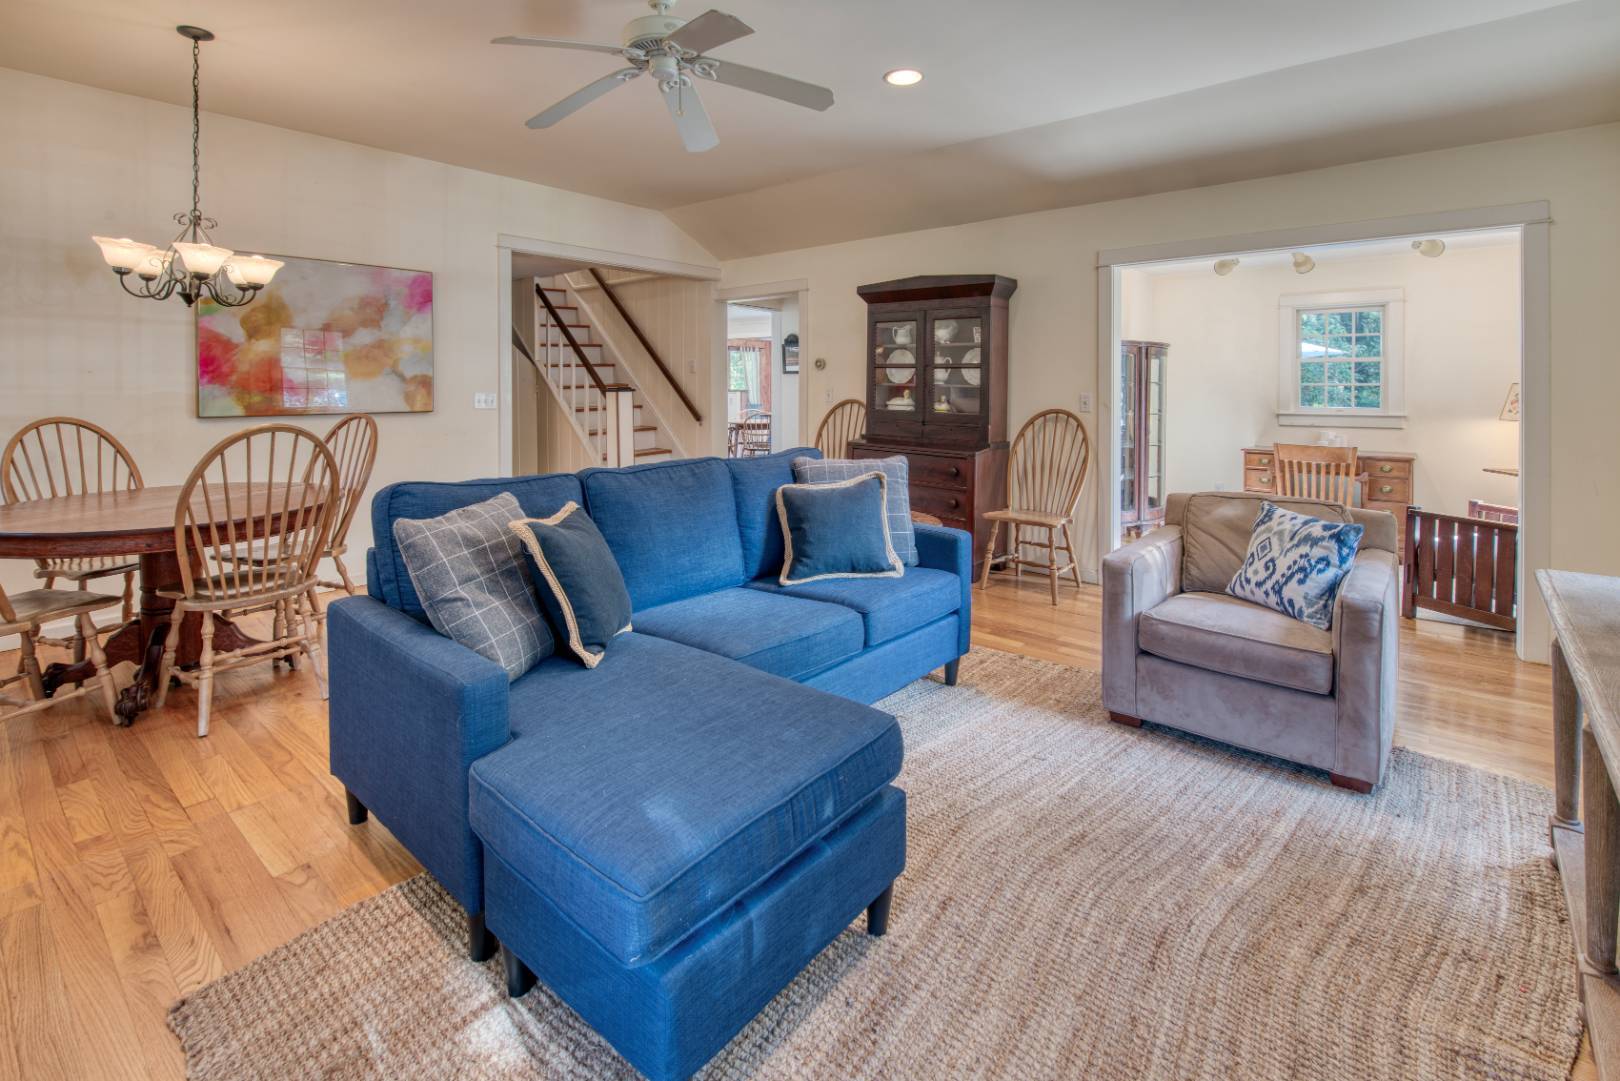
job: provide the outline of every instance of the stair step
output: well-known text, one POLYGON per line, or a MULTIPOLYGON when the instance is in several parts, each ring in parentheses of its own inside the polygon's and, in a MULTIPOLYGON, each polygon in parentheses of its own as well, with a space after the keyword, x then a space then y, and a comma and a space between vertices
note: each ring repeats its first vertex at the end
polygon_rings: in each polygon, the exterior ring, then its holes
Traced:
MULTIPOLYGON (((602 406, 598 405, 592 405, 590 406, 575 406, 575 412, 600 412, 604 411, 602 406)), ((643 407, 639 404, 635 404, 632 408, 639 410, 643 407)))
POLYGON ((674 452, 669 448, 661 447, 651 447, 653 448, 638 449, 634 451, 634 456, 639 459, 640 458, 658 455, 670 455, 674 452))
MULTIPOLYGON (((651 432, 656 432, 657 428, 653 425, 636 425, 633 430, 638 433, 651 432)), ((589 429, 587 434, 594 437, 607 434, 606 430, 598 429, 589 429)))

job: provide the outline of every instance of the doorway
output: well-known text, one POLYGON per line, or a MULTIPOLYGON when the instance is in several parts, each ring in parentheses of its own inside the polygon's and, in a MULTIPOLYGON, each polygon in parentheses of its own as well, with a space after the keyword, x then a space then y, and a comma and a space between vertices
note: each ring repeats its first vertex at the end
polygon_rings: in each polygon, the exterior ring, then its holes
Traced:
POLYGON ((750 457, 798 446, 801 441, 800 361, 802 313, 799 291, 724 300, 726 339, 725 391, 728 457, 750 457))

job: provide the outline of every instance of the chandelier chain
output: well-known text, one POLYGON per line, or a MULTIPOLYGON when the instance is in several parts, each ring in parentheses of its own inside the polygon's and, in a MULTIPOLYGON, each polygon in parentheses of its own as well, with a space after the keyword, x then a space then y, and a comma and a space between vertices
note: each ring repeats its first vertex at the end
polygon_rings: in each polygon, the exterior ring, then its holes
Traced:
POLYGON ((193 58, 192 94, 193 98, 193 135, 192 144, 193 166, 193 193, 192 216, 194 223, 200 214, 200 41, 192 40, 193 58))

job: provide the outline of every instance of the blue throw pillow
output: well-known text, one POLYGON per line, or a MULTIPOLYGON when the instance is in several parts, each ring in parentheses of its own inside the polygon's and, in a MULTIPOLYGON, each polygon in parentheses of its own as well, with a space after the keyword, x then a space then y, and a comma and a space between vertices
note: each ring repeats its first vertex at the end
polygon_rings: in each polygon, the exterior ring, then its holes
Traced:
POLYGON ((1353 564, 1364 529, 1361 524, 1334 522, 1289 511, 1266 501, 1254 525, 1245 560, 1227 589, 1230 595, 1262 605, 1327 631, 1331 628, 1334 605, 1340 583, 1353 564))
POLYGON ((785 556, 778 582, 784 586, 829 579, 860 577, 901 577, 905 569, 891 542, 887 519, 887 477, 879 470, 832 483, 782 485, 776 492, 777 507, 785 542, 785 556))
POLYGON ((919 561, 909 500, 909 459, 902 455, 876 459, 818 459, 805 456, 795 458, 792 464, 794 480, 799 483, 823 483, 846 480, 880 470, 887 478, 886 499, 888 529, 892 545, 904 566, 916 566, 919 561))
POLYGON ((570 650, 590 669, 598 664, 612 638, 631 629, 631 601, 621 572, 602 534, 577 503, 570 502, 548 519, 517 519, 508 523, 533 559, 532 569, 541 603, 554 626, 562 629, 570 650))

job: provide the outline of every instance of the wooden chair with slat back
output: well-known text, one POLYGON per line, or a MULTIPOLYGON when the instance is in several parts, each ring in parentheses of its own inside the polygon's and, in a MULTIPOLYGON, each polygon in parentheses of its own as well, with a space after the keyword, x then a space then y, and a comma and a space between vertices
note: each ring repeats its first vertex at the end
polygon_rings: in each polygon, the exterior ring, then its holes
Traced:
POLYGON ((182 487, 175 511, 175 546, 181 573, 180 590, 160 594, 175 601, 158 679, 158 708, 165 703, 171 674, 198 687, 198 736, 207 736, 214 678, 216 672, 300 653, 309 659, 324 699, 328 690, 323 667, 324 615, 317 598, 317 563, 327 548, 343 497, 337 460, 325 443, 307 430, 286 424, 265 424, 225 438, 203 457, 182 487), (214 641, 216 614, 270 607, 276 612, 271 638, 215 654, 214 641), (176 672, 175 665, 182 625, 187 612, 201 613, 202 646, 197 672, 176 672))
MULTIPOLYGON (((91 421, 59 416, 34 421, 15 434, 0 453, 0 493, 8 503, 140 488, 144 482, 132 456, 117 438, 91 421)), ((135 579, 139 568, 138 559, 132 556, 65 557, 36 560, 35 577, 43 579, 45 590, 53 589, 57 579, 74 582, 80 591, 87 591, 92 580, 122 576, 122 623, 132 620, 135 579)), ((83 660, 86 646, 75 622, 75 634, 70 640, 39 639, 49 645, 71 645, 75 662, 83 660)))
POLYGON ((750 410, 741 417, 738 426, 738 457, 746 457, 767 455, 771 452, 772 432, 772 413, 762 410, 750 410))
POLYGON ((1335 502, 1347 507, 1352 505, 1359 477, 1357 473, 1358 448, 1278 443, 1274 446, 1277 468, 1279 496, 1335 502))
POLYGON ((1089 438, 1080 417, 1065 409, 1050 409, 1036 414, 1020 429, 1010 448, 1007 471, 1008 509, 986 512, 992 528, 979 585, 986 589, 993 564, 1010 563, 1018 575, 1025 566, 1042 569, 1048 574, 1052 604, 1058 604, 1058 580, 1064 571, 1070 572, 1077 587, 1081 582, 1071 536, 1076 509, 1086 481, 1090 456, 1089 438), (1046 560, 1032 560, 1022 557, 1023 529, 1045 534, 1046 560), (996 541, 1004 522, 1010 531, 1007 554, 995 556, 996 541), (1068 560, 1060 566, 1057 552, 1060 545, 1068 560))
POLYGON ((122 599, 115 595, 44 588, 31 590, 10 596, 0 586, 0 636, 18 635, 21 660, 17 674, 0 678, 0 689, 15 683, 23 683, 29 697, 20 701, 0 692, 0 722, 89 693, 93 685, 98 690, 110 722, 119 723, 115 711, 117 694, 114 679, 91 617, 93 612, 119 605, 122 599), (76 689, 60 688, 50 697, 46 696, 35 648, 40 639, 40 630, 46 623, 71 617, 77 629, 76 638, 87 648, 96 676, 76 689))
POLYGON ((814 445, 827 458, 847 458, 849 443, 865 434, 866 403, 857 399, 846 399, 833 406, 823 418, 817 432, 814 445))
POLYGON ((346 551, 346 536, 367 488, 377 452, 378 432, 376 421, 368 414, 352 414, 339 420, 323 439, 334 457, 339 472, 341 495, 328 546, 323 556, 332 561, 342 582, 320 582, 323 588, 343 588, 349 596, 355 595, 356 589, 342 558, 346 551))

